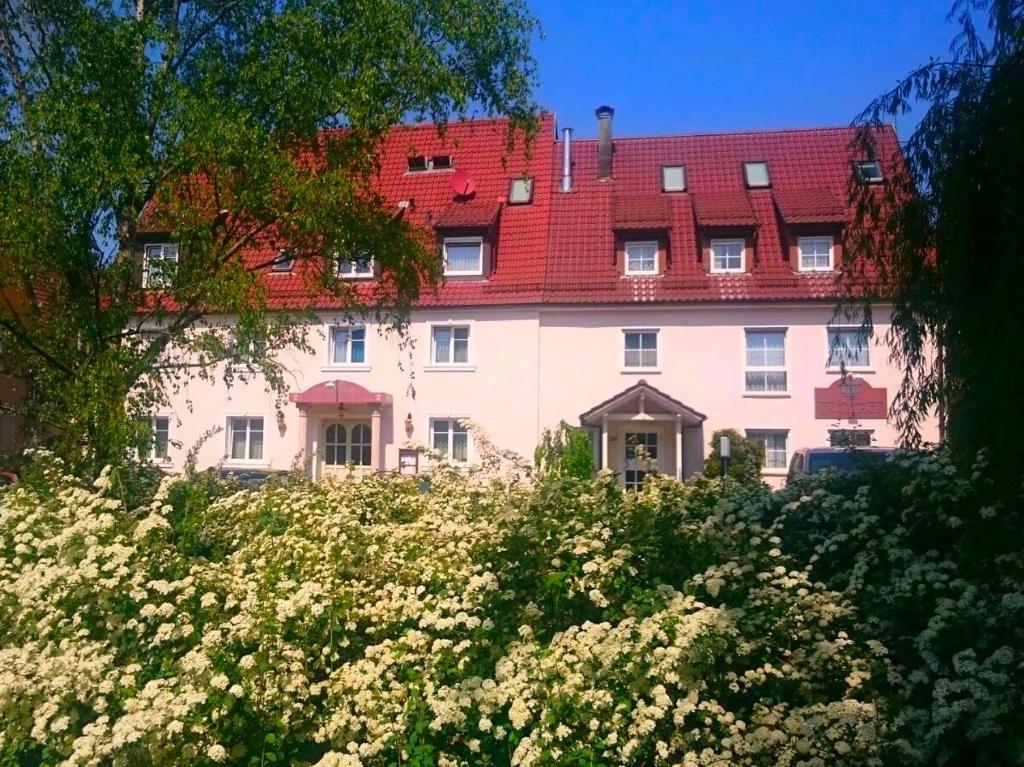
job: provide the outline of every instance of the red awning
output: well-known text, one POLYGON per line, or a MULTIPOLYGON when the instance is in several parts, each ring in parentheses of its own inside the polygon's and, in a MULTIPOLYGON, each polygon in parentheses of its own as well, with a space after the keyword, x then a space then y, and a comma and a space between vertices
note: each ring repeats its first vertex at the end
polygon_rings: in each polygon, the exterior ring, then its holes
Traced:
POLYGON ((347 405, 390 405, 393 400, 391 394, 371 392, 361 385, 348 381, 338 380, 319 383, 301 392, 294 392, 290 394, 290 400, 299 406, 328 405, 342 404, 347 405))

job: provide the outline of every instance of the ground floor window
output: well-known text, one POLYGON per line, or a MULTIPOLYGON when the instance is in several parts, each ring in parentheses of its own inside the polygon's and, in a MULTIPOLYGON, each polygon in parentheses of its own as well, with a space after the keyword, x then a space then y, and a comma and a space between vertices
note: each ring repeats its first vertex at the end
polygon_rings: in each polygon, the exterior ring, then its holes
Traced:
POLYGON ((872 436, 873 432, 870 430, 846 429, 829 430, 829 442, 831 447, 869 447, 872 442, 872 436))
POLYGON ((624 486, 627 491, 637 491, 642 489, 646 476, 655 472, 644 470, 637 470, 627 469, 624 474, 624 486))
POLYGON ((463 463, 468 462, 468 447, 469 437, 467 428, 456 418, 435 418, 430 420, 431 444, 434 450, 456 462, 463 463))
POLYGON ((625 448, 626 452, 625 456, 627 460, 635 460, 642 457, 654 460, 658 460, 658 434, 655 432, 628 432, 625 436, 625 448))
POLYGON ((354 424, 348 430, 344 424, 336 423, 328 426, 325 433, 324 448, 324 460, 326 465, 333 466, 353 465, 358 466, 371 466, 371 430, 369 425, 363 424, 354 424))
POLYGON ((747 430, 747 437, 761 441, 765 449, 765 456, 764 469, 784 469, 788 466, 787 447, 787 430, 747 430))
POLYGON ((230 460, 241 461, 258 461, 263 459, 264 427, 264 417, 239 416, 228 418, 228 434, 229 454, 230 460))

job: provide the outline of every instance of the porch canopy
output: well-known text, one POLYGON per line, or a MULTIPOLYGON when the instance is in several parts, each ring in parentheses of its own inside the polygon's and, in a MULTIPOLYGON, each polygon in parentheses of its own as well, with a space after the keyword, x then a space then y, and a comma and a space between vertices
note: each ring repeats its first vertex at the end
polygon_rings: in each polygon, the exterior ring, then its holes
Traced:
POLYGON ((609 441, 625 430, 664 430, 666 438, 670 435, 669 428, 675 433, 673 459, 665 469, 671 471, 674 462, 675 477, 683 479, 683 430, 701 427, 706 416, 665 393, 641 379, 635 384, 605 400, 580 415, 581 426, 600 429, 601 466, 614 469, 616 461, 609 451, 609 441))
POLYGON ((319 383, 301 392, 292 392, 289 396, 290 400, 301 408, 319 405, 359 405, 383 407, 392 404, 393 400, 391 394, 371 392, 363 386, 349 381, 339 380, 332 380, 319 383))

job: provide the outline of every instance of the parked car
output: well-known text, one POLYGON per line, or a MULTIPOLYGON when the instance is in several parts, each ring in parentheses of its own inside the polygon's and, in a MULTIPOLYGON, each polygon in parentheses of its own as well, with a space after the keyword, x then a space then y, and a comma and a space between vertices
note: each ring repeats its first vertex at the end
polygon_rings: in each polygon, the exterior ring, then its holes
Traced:
POLYGON ((788 474, 788 481, 799 475, 816 473, 825 469, 834 469, 842 471, 849 471, 859 469, 871 464, 882 462, 893 453, 893 448, 879 447, 845 448, 837 447, 822 447, 818 448, 802 448, 795 451, 790 463, 788 474))

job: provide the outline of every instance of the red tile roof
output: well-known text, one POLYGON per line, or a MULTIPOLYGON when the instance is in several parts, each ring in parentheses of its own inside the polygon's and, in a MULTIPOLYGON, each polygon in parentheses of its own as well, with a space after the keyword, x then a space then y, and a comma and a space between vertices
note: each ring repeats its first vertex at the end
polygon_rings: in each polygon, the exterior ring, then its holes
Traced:
MULTIPOLYGON (((787 257, 787 224, 839 223, 852 217, 845 203, 854 160, 861 157, 852 147, 854 128, 833 128, 647 137, 614 138, 613 177, 605 182, 597 179, 597 140, 573 140, 573 187, 567 194, 558 189, 563 144, 556 137, 553 115, 545 115, 533 147, 526 147, 520 135, 509 148, 509 122, 501 118, 450 123, 442 134, 432 125, 397 127, 384 139, 375 186, 385 206, 394 211, 402 201, 413 201, 401 215, 430 233, 438 226, 469 227, 496 225, 498 257, 494 271, 484 279, 445 282, 421 296, 421 306, 528 304, 830 300, 838 295, 837 277, 831 273, 797 273, 787 257), (656 277, 623 278, 615 261, 615 229, 664 228, 668 233, 671 257, 663 274, 656 277), (744 274, 707 274, 700 258, 699 241, 703 227, 756 227, 751 272, 744 274), (455 167, 471 176, 476 194, 469 202, 459 199, 451 185, 452 170, 408 172, 408 155, 451 154, 455 167), (745 160, 766 160, 771 170, 772 188, 746 190, 741 166, 745 160), (525 176, 534 178, 533 202, 525 205, 506 205, 510 179, 525 176), (686 192, 662 192, 662 165, 685 165, 687 186, 686 192)), ((271 308, 330 308, 340 300, 312 294, 302 274, 267 274, 268 294, 271 308)), ((878 158, 894 157, 898 146, 894 131, 887 127, 878 131, 878 158)), ((247 257, 256 263, 270 259, 280 246, 268 240, 247 257)), ((374 303, 373 280, 351 286, 365 302, 374 303)))

